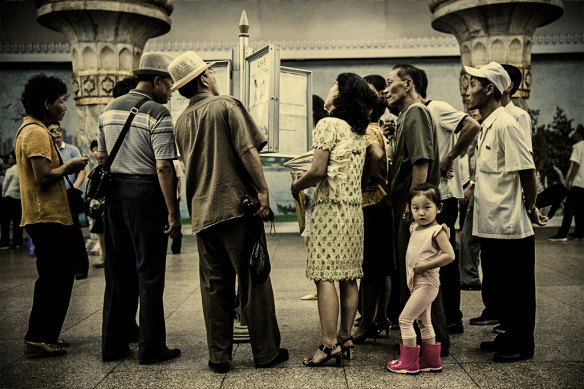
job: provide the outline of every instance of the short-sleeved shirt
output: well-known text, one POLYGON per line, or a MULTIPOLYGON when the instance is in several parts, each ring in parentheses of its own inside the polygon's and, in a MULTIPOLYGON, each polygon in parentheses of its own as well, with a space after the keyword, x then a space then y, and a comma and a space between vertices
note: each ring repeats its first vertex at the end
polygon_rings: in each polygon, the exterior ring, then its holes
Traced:
POLYGON ((532 154, 533 150, 532 143, 532 135, 531 118, 528 112, 514 105, 511 100, 504 108, 506 112, 510 114, 517 122, 522 130, 524 131, 525 140, 529 150, 532 154))
POLYGON ((418 101, 413 103, 398 116, 396 135, 396 146, 391 177, 391 196, 394 203, 407 201, 412 181, 412 169, 414 164, 422 160, 428 160, 427 182, 438 186, 440 181, 439 162, 439 154, 437 138, 437 126, 434 122, 427 107, 418 101))
POLYGON ((10 197, 14 199, 20 199, 20 187, 18 175, 17 167, 18 166, 14 165, 7 169, 6 173, 5 178, 2 184, 2 197, 10 197))
MULTIPOLYGON (((66 162, 73 158, 81 156, 79 149, 75 146, 61 141, 61 145, 59 148, 63 161, 66 162)), ((77 178, 78 174, 77 172, 72 174, 68 175, 69 180, 74 184, 77 178)), ((65 183, 66 189, 69 189, 69 184, 66 179, 64 179, 65 183)))
MULTIPOLYGON (((457 140, 457 134, 461 129, 461 125, 467 114, 455 109, 446 102, 434 100, 430 100, 426 104, 438 126, 437 137, 440 156, 440 161, 444 160, 450 152, 457 140)), ((463 198, 462 173, 458 158, 455 158, 452 165, 454 177, 448 178, 441 175, 439 187, 442 199, 455 198, 459 199, 463 198)))
POLYGON ((366 148, 373 144, 379 145, 383 151, 383 162, 379 170, 373 173, 373 176, 378 177, 379 180, 383 180, 385 184, 379 184, 377 179, 371 186, 367 186, 363 192, 363 207, 373 205, 379 203, 386 195, 387 197, 388 189, 387 184, 388 160, 386 156, 385 140, 382 134, 378 123, 370 123, 366 130, 365 136, 366 148))
POLYGON ((482 238, 505 239, 521 239, 534 234, 531 222, 526 211, 522 195, 522 189, 518 172, 522 170, 535 169, 533 159, 528 149, 523 131, 515 120, 507 113, 503 107, 499 107, 488 116, 482 123, 478 141, 476 169, 476 183, 474 194, 473 234, 482 238))
POLYGON ((21 226, 40 223, 56 223, 66 225, 72 225, 72 220, 67 198, 64 180, 59 178, 41 187, 35 180, 31 161, 32 157, 41 157, 50 161, 50 166, 53 170, 61 165, 54 142, 53 137, 43 123, 27 115, 23 120, 23 126, 32 122, 22 129, 16 140, 15 150, 21 193, 22 215, 21 226))
MULTIPOLYGON (((156 160, 173 160, 177 158, 176 150, 173 133, 173 126, 170 113, 164 106, 151 100, 143 104, 138 113, 134 118, 111 167, 111 173, 141 175, 156 175, 156 160)), ((127 94, 119 97, 108 104, 98 120, 99 129, 98 140, 98 150, 110 154, 125 123, 133 107, 147 95, 141 91, 134 89, 127 94)))
POLYGON ((579 166, 578 170, 573 180, 572 185, 580 188, 584 188, 584 141, 580 141, 574 145, 570 159, 570 161, 577 163, 579 166))
POLYGON ((264 147, 267 141, 242 103, 231 96, 214 96, 209 93, 199 93, 191 98, 189 104, 176 121, 175 134, 177 144, 185 165, 185 184, 187 205, 192 221, 192 231, 196 233, 224 221, 244 216, 245 211, 240 204, 242 198, 245 194, 256 195, 252 181, 241 160, 242 155, 250 149, 255 147, 259 152, 264 147))

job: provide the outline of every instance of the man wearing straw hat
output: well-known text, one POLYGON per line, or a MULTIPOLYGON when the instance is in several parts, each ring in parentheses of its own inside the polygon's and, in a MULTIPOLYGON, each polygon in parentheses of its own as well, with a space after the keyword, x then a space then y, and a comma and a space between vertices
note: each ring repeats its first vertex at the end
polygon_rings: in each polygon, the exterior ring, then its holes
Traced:
POLYGON ((174 81, 172 88, 191 101, 176 121, 175 138, 186 167, 185 177, 187 204, 192 220, 193 231, 197 236, 200 282, 209 353, 209 366, 217 373, 228 372, 232 359, 233 329, 236 273, 238 278, 241 306, 247 321, 254 360, 257 367, 269 367, 288 359, 288 350, 280 348, 280 335, 275 312, 273 293, 270 278, 262 283, 252 285, 248 265, 249 258, 253 244, 258 237, 265 242, 263 225, 250 215, 246 215, 240 203, 244 195, 257 195, 260 205, 254 216, 265 218, 269 211, 269 194, 258 153, 267 142, 243 104, 230 96, 220 96, 213 70, 192 50, 176 58, 169 66, 169 71, 174 81))
POLYGON ((141 106, 131 125, 111 166, 112 179, 110 191, 106 197, 105 210, 105 270, 106 284, 103 314, 102 341, 102 360, 107 361, 122 359, 131 353, 129 346, 139 292, 140 307, 139 320, 139 364, 151 364, 179 357, 180 350, 167 348, 163 299, 167 244, 168 238, 180 235, 181 228, 176 195, 176 176, 172 161, 177 158, 170 113, 162 104, 167 103, 171 96, 172 80, 167 69, 172 57, 163 53, 144 53, 141 59, 140 66, 134 73, 139 78, 136 88, 110 102, 99 118, 98 150, 105 159, 112 149, 133 107, 146 98, 146 102, 141 106))

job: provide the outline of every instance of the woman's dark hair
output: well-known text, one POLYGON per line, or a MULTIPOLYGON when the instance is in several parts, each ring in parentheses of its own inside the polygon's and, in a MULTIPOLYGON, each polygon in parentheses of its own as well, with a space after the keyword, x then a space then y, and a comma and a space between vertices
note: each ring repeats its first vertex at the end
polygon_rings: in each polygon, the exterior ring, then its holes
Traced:
POLYGON ((337 76, 337 81, 339 93, 333 100, 334 109, 330 112, 330 116, 345 120, 351 127, 354 132, 363 136, 369 123, 369 111, 372 109, 377 98, 377 94, 371 90, 366 81, 359 76, 353 73, 342 73, 337 76))
POLYGON ((90 150, 94 150, 93 149, 98 147, 98 141, 96 140, 92 140, 90 144, 90 150))
POLYGON ((386 108, 387 108, 386 101, 384 98, 378 97, 377 98, 373 105, 373 109, 370 115, 370 122, 373 123, 377 123, 385 112, 386 108))
POLYGON ((411 205, 411 201, 415 196, 419 195, 423 195, 431 201, 436 204, 439 209, 441 205, 441 196, 439 188, 432 184, 428 183, 423 183, 417 185, 409 191, 409 195, 410 207, 411 205))
POLYGON ((328 116, 328 112, 324 109, 324 100, 320 97, 317 95, 312 95, 313 126, 317 126, 315 125, 323 118, 328 116))
POLYGON ((21 101, 27 114, 38 119, 42 118, 46 111, 45 102, 54 103, 58 98, 67 94, 67 88, 64 82, 57 77, 51 76, 46 76, 43 72, 41 74, 34 76, 27 81, 21 96, 21 101))
POLYGON ((138 83, 138 79, 135 75, 131 77, 127 77, 117 82, 114 87, 112 93, 114 98, 127 94, 130 90, 135 89, 138 83))
POLYGON ((363 78, 367 83, 373 85, 373 86, 379 94, 381 92, 387 87, 386 80, 380 75, 368 75, 363 78))

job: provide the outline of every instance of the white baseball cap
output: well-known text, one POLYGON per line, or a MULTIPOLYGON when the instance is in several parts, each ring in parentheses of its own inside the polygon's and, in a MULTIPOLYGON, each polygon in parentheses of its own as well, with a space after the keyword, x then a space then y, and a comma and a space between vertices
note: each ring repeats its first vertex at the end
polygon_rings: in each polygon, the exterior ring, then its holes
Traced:
POLYGON ((498 63, 493 61, 486 65, 482 66, 478 69, 470 66, 465 66, 465 71, 472 76, 480 78, 485 78, 492 82, 497 89, 502 93, 511 85, 511 80, 506 70, 498 63))

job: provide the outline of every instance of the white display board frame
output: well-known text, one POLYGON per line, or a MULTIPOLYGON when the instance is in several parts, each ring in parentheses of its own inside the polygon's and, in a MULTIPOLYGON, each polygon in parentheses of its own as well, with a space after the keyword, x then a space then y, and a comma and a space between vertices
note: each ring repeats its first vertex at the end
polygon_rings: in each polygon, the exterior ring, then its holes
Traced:
POLYGON ((245 92, 243 95, 244 104, 256 122, 260 129, 268 139, 268 143, 261 153, 274 153, 278 152, 279 148, 278 130, 279 126, 279 109, 280 57, 280 47, 276 45, 268 45, 250 55, 245 57, 245 92))
MULTIPOLYGON (((292 157, 303 153, 311 149, 312 145, 312 124, 313 120, 312 113, 312 71, 281 66, 280 69, 280 86, 278 137, 278 155, 283 156, 292 157), (292 124, 293 128, 287 128, 286 124, 281 122, 290 112, 286 114, 282 112, 284 106, 287 101, 299 101, 300 96, 294 94, 299 89, 304 96, 304 112, 305 118, 303 124, 297 123, 292 124), (300 88, 296 85, 290 85, 282 78, 287 75, 292 76, 298 83, 301 79, 303 84, 300 88), (296 133, 286 134, 282 131, 291 131, 296 133)), ((292 111, 297 110, 291 107, 292 111)), ((289 111, 291 109, 284 108, 289 111)))

